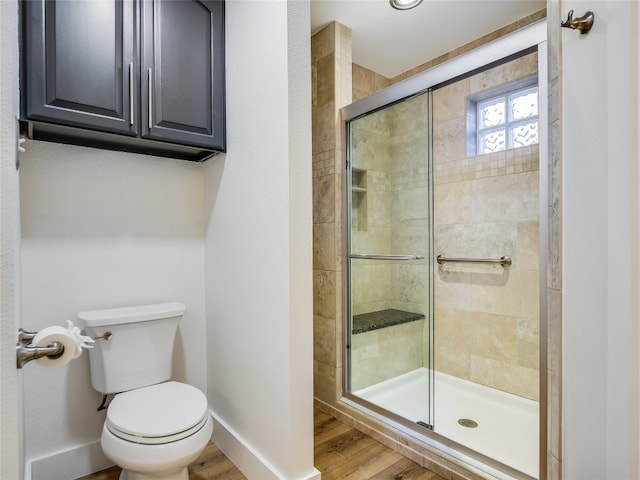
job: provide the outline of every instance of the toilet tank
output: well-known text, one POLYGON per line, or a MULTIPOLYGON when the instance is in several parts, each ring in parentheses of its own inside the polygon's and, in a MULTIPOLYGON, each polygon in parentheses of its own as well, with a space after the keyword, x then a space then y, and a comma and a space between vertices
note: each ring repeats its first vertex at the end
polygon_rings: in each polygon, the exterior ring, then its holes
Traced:
POLYGON ((170 379, 172 374, 172 362, 174 342, 179 322, 187 309, 181 303, 166 303, 160 304, 80 312, 77 316, 85 334, 93 338, 102 337, 95 340, 94 348, 88 350, 90 362, 91 382, 94 389, 105 394, 122 392, 162 382, 170 379))

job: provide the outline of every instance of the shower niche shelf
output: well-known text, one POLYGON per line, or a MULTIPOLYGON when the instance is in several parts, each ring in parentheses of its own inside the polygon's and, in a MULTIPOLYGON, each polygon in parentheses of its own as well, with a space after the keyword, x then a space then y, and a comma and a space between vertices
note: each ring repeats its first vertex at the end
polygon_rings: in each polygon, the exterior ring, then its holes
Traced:
POLYGON ((353 315, 352 334, 357 334, 397 325, 425 319, 424 314, 394 309, 386 309, 357 315, 353 315))
POLYGON ((367 189, 367 174, 366 170, 353 167, 351 173, 352 211, 352 228, 356 231, 366 231, 367 207, 367 201, 366 197, 367 189))
POLYGON ((358 193, 365 193, 367 190, 367 171, 353 166, 352 171, 352 191, 358 193))

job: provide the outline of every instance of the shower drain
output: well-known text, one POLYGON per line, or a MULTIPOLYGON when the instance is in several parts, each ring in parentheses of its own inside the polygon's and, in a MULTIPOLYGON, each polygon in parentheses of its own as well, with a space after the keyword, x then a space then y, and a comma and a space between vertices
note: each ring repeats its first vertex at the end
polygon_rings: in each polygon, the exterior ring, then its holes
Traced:
POLYGON ((479 424, 475 421, 470 419, 462 418, 458 420, 458 424, 464 427, 469 428, 477 428, 479 424))

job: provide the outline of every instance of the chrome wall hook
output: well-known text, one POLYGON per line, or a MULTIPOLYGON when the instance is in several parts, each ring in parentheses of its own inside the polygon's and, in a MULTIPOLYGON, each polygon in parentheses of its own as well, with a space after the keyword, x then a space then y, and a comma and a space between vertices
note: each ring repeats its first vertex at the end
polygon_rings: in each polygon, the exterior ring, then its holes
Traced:
POLYGON ((567 20, 561 23, 561 27, 579 30, 581 34, 585 34, 589 32, 593 25, 595 18, 594 12, 588 11, 582 16, 574 19, 573 17, 574 11, 570 10, 568 14, 567 20))

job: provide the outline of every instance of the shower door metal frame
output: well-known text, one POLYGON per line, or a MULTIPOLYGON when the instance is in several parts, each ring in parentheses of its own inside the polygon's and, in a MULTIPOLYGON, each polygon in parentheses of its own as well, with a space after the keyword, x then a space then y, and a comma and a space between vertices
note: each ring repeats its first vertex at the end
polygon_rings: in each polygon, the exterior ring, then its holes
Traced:
MULTIPOLYGON (((459 78, 491 67, 495 64, 526 50, 538 49, 538 73, 540 80, 540 124, 546 128, 540 128, 540 164, 539 179, 540 183, 539 236, 540 294, 539 343, 539 480, 547 480, 547 424, 548 420, 547 391, 547 274, 548 224, 549 215, 547 201, 548 176, 547 153, 544 149, 548 145, 547 82, 546 20, 542 20, 499 39, 393 85, 341 109, 341 120, 344 124, 344 140, 343 150, 345 170, 343 219, 350 222, 350 188, 351 180, 347 144, 349 137, 349 122, 357 118, 459 78)), ((343 392, 340 401, 353 408, 373 415, 378 419, 384 418, 388 427, 395 428, 419 441, 441 450, 443 446, 468 458, 472 461, 480 461, 489 468, 517 478, 524 478, 522 473, 506 465, 393 414, 389 416, 387 411, 350 393, 347 370, 350 366, 350 353, 347 345, 351 345, 351 333, 345 327, 344 344, 343 392)), ((343 281, 344 293, 344 326, 351 314, 348 279, 350 274, 349 259, 344 257, 345 264, 343 281)), ((350 252, 348 228, 351 223, 346 223, 343 233, 345 252, 350 252)), ((430 270, 437 259, 429 258, 430 270)))

